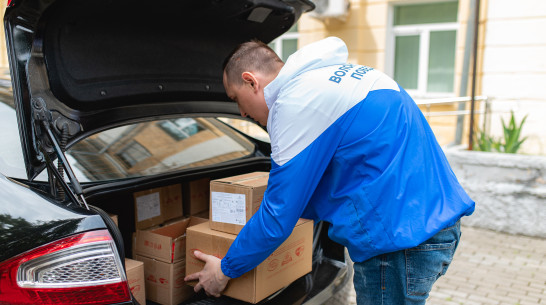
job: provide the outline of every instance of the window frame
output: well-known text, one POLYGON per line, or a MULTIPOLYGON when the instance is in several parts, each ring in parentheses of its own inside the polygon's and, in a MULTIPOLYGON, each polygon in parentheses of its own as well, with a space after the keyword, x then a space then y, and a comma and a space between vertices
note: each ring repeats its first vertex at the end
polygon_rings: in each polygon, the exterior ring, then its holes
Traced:
POLYGON ((131 168, 138 164, 139 162, 143 161, 152 156, 152 155, 148 149, 137 141, 133 139, 133 140, 124 146, 120 151, 115 154, 122 162, 127 168, 131 168), (139 156, 135 157, 137 154, 142 154, 139 156))
MULTIPOLYGON (((273 45, 274 43, 274 47, 272 47, 273 51, 282 59, 283 59, 283 41, 286 40, 296 39, 298 47, 299 45, 299 28, 295 28, 297 29, 294 31, 288 31, 282 35, 278 37, 270 43, 270 48, 272 43, 273 45)), ((295 27, 298 25, 296 24, 293 26, 295 27)))
MULTIPOLYGON (((423 4, 431 4, 445 2, 451 2, 454 0, 437 0, 433 1, 415 1, 393 2, 389 4, 387 24, 386 59, 385 72, 394 79, 395 61, 395 41, 397 36, 406 36, 419 35, 419 60, 417 89, 408 89, 404 88, 412 97, 425 98, 452 97, 456 96, 456 90, 455 85, 453 92, 427 92, 428 82, 429 53, 430 43, 430 33, 433 31, 455 31, 456 38, 460 28, 458 20, 453 22, 416 24, 410 25, 394 25, 394 12, 396 7, 408 5, 423 4)), ((455 60, 454 82, 456 75, 457 61, 455 60)), ((455 57, 457 50, 457 37, 455 43, 455 57)))
POLYGON ((194 121, 192 122, 186 122, 185 125, 181 125, 176 121, 179 119, 170 119, 159 121, 155 124, 160 128, 177 142, 188 138, 204 129, 199 123, 191 118, 188 118, 194 121), (185 129, 194 124, 196 125, 196 133, 188 133, 185 129), (172 127, 168 127, 169 124, 172 127))
MULTIPOLYGON (((230 126, 220 119, 232 117, 222 113, 216 115, 206 114, 185 115, 181 114, 175 118, 171 117, 159 117, 133 122, 127 122, 123 125, 100 131, 81 139, 69 147, 66 152, 67 157, 71 162, 72 167, 78 170, 77 177, 79 181, 92 182, 101 182, 146 177, 182 171, 205 166, 221 166, 226 162, 238 161, 246 158, 263 157, 267 150, 261 151, 258 141, 245 133, 230 126), (167 131, 159 126, 159 122, 176 120, 182 118, 191 118, 203 129, 187 138, 178 141, 167 131), (98 146, 92 142, 96 141, 105 142, 100 135, 117 128, 128 127, 124 131, 115 133, 111 144, 106 142, 98 146), (180 154, 186 154, 192 158, 179 159, 180 154), (169 147, 174 149, 167 150, 162 148, 157 149, 158 145, 162 147, 169 147), (199 135, 203 130, 209 134, 199 135), (196 135, 198 139, 189 139, 196 135), (204 154, 197 151, 203 149, 204 154)), ((43 176, 40 181, 47 181, 47 177, 43 176)), ((40 175, 47 174, 44 170, 40 175)))

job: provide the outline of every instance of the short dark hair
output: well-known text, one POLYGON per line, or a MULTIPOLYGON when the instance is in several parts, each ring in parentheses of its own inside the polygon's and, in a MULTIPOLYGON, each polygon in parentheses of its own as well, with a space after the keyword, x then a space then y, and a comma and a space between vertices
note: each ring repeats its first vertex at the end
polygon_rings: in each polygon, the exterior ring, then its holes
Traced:
POLYGON ((243 43, 238 46, 228 55, 223 64, 223 70, 225 73, 229 82, 237 85, 238 86, 242 85, 243 81, 241 77, 241 74, 246 71, 258 71, 266 74, 275 72, 279 64, 284 63, 275 52, 266 44, 258 40, 252 40, 243 43))

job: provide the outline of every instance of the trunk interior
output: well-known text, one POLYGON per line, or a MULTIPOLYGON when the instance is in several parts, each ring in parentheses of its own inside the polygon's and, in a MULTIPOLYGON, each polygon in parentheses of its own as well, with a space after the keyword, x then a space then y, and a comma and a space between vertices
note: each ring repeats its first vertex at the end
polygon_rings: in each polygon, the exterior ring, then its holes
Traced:
MULTIPOLYGON (((170 185, 180 184, 204 178, 210 178, 211 180, 258 171, 269 171, 270 167, 269 159, 265 158, 261 160, 259 159, 253 162, 234 162, 221 166, 215 165, 214 168, 201 168, 197 170, 191 170, 183 173, 177 174, 162 175, 161 177, 143 178, 126 182, 116 182, 106 185, 91 187, 85 189, 85 196, 88 204, 95 206, 107 212, 118 216, 118 227, 123 237, 125 252, 126 257, 132 257, 133 253, 131 248, 132 240, 132 234, 136 231, 135 222, 135 204, 134 193, 137 192, 170 185)), ((184 217, 190 216, 184 212, 184 217)))
MULTIPOLYGON (((107 212, 118 216, 118 227, 123 239, 125 257, 132 258, 132 237, 135 230, 135 200, 132 194, 143 190, 187 182, 203 178, 217 179, 257 171, 270 171, 270 158, 256 158, 252 161, 246 160, 230 162, 222 165, 209 168, 203 168, 157 177, 111 183, 107 185, 89 187, 85 189, 85 196, 89 204, 98 207, 107 212)), ((316 298, 320 299, 321 294, 331 296, 337 289, 341 289, 349 279, 344 247, 330 240, 327 234, 327 224, 317 223, 314 229, 313 256, 313 271, 272 296, 263 300, 258 304, 301 304, 311 299, 316 298)), ((229 297, 209 298, 202 292, 182 304, 249 304, 229 297)), ((156 304, 148 299, 146 304, 156 304)))

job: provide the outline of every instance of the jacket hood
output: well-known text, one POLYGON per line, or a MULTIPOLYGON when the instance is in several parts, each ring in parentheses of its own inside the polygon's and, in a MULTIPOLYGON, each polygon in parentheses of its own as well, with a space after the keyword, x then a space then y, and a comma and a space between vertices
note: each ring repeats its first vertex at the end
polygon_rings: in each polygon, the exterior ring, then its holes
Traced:
POLYGON ((297 76, 308 71, 333 65, 346 64, 348 57, 348 52, 346 44, 340 39, 336 37, 330 37, 307 45, 290 56, 276 78, 264 88, 264 95, 269 110, 277 98, 281 90, 285 84, 297 76))

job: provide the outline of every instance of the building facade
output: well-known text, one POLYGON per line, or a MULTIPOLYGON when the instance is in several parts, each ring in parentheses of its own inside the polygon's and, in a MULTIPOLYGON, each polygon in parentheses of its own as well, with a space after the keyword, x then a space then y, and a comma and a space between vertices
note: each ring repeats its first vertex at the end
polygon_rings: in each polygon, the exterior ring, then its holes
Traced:
MULTIPOLYGON (((522 134, 527 138, 519 152, 530 154, 546 154, 546 95, 542 89, 546 82, 546 37, 546 0, 522 0, 517 2, 506 0, 323 0, 317 2, 317 12, 305 14, 298 24, 297 39, 299 47, 329 36, 338 36, 348 44, 350 62, 370 66, 385 72, 399 82, 416 100, 429 120, 441 145, 464 144, 468 143, 469 115, 460 116, 455 114, 469 113, 470 103, 442 103, 464 96, 470 96, 472 85, 474 17, 476 1, 479 1, 479 28, 477 44, 475 95, 487 97, 488 103, 478 101, 475 106, 475 126, 499 138, 503 135, 501 120, 508 121, 513 110, 518 123, 527 115, 522 134), (441 102, 427 108, 427 101, 441 102)), ((292 41, 295 34, 290 33, 292 41)))
MULTIPOLYGON (((488 103, 478 101, 475 106, 476 114, 475 126, 498 138, 503 136, 501 120, 508 121, 512 110, 518 122, 526 117, 522 136, 527 138, 519 152, 530 154, 546 155, 546 94, 543 89, 546 82, 546 1, 542 0, 315 0, 318 8, 313 12, 304 14, 296 26, 282 37, 271 43, 272 47, 285 59, 298 48, 329 36, 338 36, 348 44, 350 62, 369 66, 384 71, 400 83, 418 102, 442 145, 464 144, 468 143, 470 102, 453 103, 457 98, 471 95, 474 21, 473 13, 476 1, 480 4, 475 91, 475 95, 487 97, 488 103)), ((5 40, 3 34, 0 43, 0 67, 5 78, 9 76, 5 40)), ((8 0, 0 0, 5 9, 8 0)))

